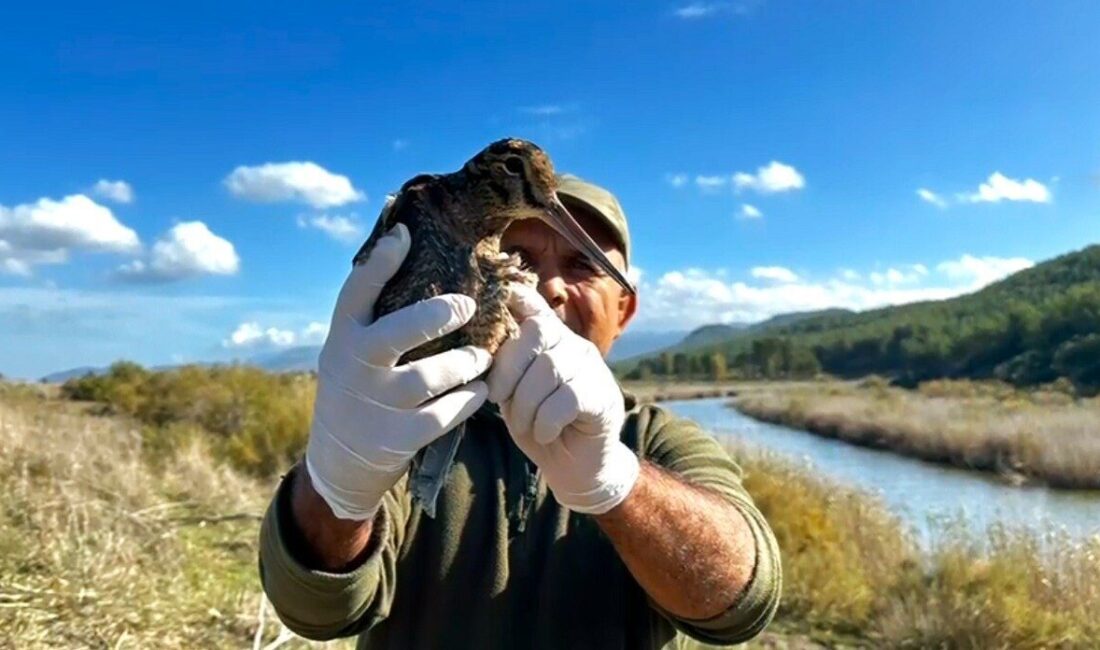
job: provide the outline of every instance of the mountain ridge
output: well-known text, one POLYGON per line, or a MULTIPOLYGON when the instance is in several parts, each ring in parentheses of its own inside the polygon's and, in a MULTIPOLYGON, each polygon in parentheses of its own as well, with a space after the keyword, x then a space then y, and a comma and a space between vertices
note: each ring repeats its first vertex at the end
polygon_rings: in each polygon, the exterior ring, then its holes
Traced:
MULTIPOLYGON (((939 301, 924 301, 857 312, 833 310, 788 322, 773 323, 755 331, 680 352, 688 357, 677 365, 679 369, 704 367, 700 360, 720 353, 723 371, 728 367, 742 376, 772 378, 813 375, 822 372, 848 378, 876 374, 887 376, 903 386, 938 378, 998 379, 1019 385, 1045 383, 1064 377, 1085 392, 1100 390, 1100 245, 1091 245, 1039 263, 974 292, 939 301)), ((621 374, 676 375, 668 361, 651 356, 615 368, 621 374)))

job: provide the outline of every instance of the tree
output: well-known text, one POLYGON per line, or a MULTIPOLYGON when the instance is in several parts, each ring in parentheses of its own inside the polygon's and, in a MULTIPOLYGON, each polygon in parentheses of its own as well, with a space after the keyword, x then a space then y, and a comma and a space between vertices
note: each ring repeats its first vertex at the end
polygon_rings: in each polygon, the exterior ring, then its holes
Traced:
POLYGON ((684 352, 676 352, 673 357, 673 374, 680 379, 686 379, 690 373, 690 369, 688 357, 684 352))
POLYGON ((723 381, 727 379, 728 373, 725 356, 720 351, 709 355, 709 377, 714 381, 723 381))

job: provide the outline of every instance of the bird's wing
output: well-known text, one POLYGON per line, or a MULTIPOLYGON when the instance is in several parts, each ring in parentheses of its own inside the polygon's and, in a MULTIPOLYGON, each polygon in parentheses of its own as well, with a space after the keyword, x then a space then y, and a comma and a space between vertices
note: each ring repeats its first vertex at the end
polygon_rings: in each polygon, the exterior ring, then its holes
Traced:
POLYGON ((353 258, 353 264, 357 265, 362 263, 370 253, 377 241, 387 233, 398 221, 398 217, 401 212, 401 208, 409 196, 410 190, 434 179, 433 175, 422 174, 411 179, 404 184, 395 196, 389 198, 381 211, 369 236, 353 258))

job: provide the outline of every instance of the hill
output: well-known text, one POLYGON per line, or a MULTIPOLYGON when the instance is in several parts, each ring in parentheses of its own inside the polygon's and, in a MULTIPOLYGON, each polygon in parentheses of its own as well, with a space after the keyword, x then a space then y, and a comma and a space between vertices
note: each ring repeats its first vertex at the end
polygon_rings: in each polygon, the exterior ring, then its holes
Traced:
POLYGON ((272 352, 263 353, 252 356, 243 362, 247 365, 252 365, 271 372, 302 372, 316 370, 318 358, 322 347, 318 346, 298 346, 272 352))
POLYGON ((44 383, 62 383, 70 379, 77 378, 90 374, 99 374, 105 372, 107 368, 88 366, 82 366, 52 373, 42 377, 40 381, 44 383))
POLYGON ((852 310, 841 308, 831 308, 829 309, 787 313, 774 316, 764 321, 752 325, 749 329, 754 332, 760 332, 790 326, 800 322, 815 319, 849 316, 855 314, 852 310))
POLYGON ((685 359, 649 357, 618 371, 627 375, 676 376, 721 358, 720 365, 738 375, 754 377, 810 376, 822 371, 843 377, 883 374, 906 386, 932 378, 996 378, 1018 385, 1042 384, 1063 377, 1090 394, 1100 389, 1100 246, 1096 245, 1052 259, 973 293, 947 300, 908 304, 856 313, 836 310, 772 325, 721 341, 680 351, 685 359))
POLYGON ((635 331, 628 329, 615 343, 608 356, 609 361, 614 362, 653 353, 675 344, 683 339, 686 334, 685 330, 661 331, 635 331))
POLYGON ((713 324, 699 327, 692 331, 672 348, 677 349, 691 349, 721 342, 738 335, 747 329, 749 325, 741 324, 713 324))
MULTIPOLYGON (((708 368, 711 361, 707 360, 700 364, 698 359, 692 361, 690 354, 719 347, 737 338, 766 332, 812 318, 850 314, 854 313, 849 310, 838 308, 782 314, 754 323, 708 324, 697 328, 673 344, 656 347, 647 352, 628 356, 611 354, 609 360, 618 375, 634 379, 641 379, 653 373, 639 375, 639 368, 659 358, 673 358, 688 352, 687 367, 693 364, 698 368, 708 368)), ((667 367, 672 368, 671 361, 667 367)))

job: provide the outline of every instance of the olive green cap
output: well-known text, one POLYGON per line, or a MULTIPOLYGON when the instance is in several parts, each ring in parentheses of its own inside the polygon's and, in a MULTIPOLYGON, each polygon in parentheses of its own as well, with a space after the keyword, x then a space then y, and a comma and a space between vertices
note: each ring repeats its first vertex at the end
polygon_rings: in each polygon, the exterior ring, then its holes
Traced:
POLYGON ((603 222, 618 243, 628 268, 630 263, 630 240, 626 216, 617 198, 608 190, 570 174, 557 175, 558 185, 558 194, 581 203, 603 222))

